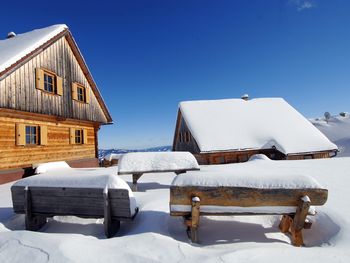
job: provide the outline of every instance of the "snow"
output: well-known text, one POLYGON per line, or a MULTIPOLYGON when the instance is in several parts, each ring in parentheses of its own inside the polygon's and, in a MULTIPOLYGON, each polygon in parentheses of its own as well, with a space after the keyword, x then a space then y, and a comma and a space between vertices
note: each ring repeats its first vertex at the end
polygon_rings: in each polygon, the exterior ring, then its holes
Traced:
MULTIPOLYGON (((202 168, 200 172, 196 171, 190 171, 184 174, 180 174, 175 177, 172 183, 173 186, 195 186, 218 187, 222 186, 231 187, 244 187, 262 189, 304 189, 309 188, 313 189, 318 188, 323 188, 315 179, 305 174, 298 173, 294 173, 290 171, 284 171, 282 174, 279 170, 267 169, 261 169, 260 163, 250 161, 242 165, 231 164, 224 166, 226 168, 218 170, 216 167, 209 166, 202 168)), ((274 163, 279 161, 261 161, 267 163, 267 166, 273 166, 274 163)))
POLYGON ((67 28, 67 26, 63 24, 59 24, 40 29, 38 29, 22 34, 18 34, 14 37, 4 40, 0 40, 0 73, 15 63, 23 57, 30 53, 67 28))
POLYGON ((104 156, 104 160, 110 161, 115 160, 119 160, 123 154, 120 154, 110 153, 104 156))
POLYGON ((121 173, 146 172, 153 171, 167 171, 187 169, 200 169, 197 161, 191 153, 187 152, 138 152, 134 153, 128 153, 122 156, 122 157, 119 161, 119 168, 118 172, 121 173))
POLYGON ((301 153, 315 151, 334 150, 338 147, 329 141, 325 136, 297 111, 281 98, 260 98, 246 101, 242 99, 232 99, 197 101, 188 101, 180 103, 180 109, 183 117, 192 135, 195 139, 199 147, 201 152, 256 149, 266 149, 275 147, 284 154, 301 153))
MULTIPOLYGON (((306 175, 277 170, 272 169, 277 161, 273 161, 269 159, 265 159, 263 154, 258 154, 251 157, 249 162, 239 165, 238 164, 221 166, 221 169, 217 169, 217 166, 206 166, 199 172, 188 172, 185 174, 180 174, 175 177, 171 185, 176 186, 193 186, 220 187, 224 186, 229 187, 247 187, 257 189, 316 189, 325 189, 313 178, 306 175), (262 165, 268 167, 265 169, 261 169, 262 165)), ((243 207, 235 206, 215 206, 201 205, 201 212, 223 213, 227 212, 236 213, 274 213, 278 214, 285 213, 291 213, 296 211, 296 207, 284 206, 243 207)), ((170 211, 191 211, 191 205, 170 205, 170 211)), ((309 196, 302 196, 305 202, 310 201, 309 196)), ((315 213, 314 207, 310 208, 310 215, 315 213)))
POLYGON ((49 172, 47 171, 55 170, 59 168, 70 168, 70 166, 64 161, 56 161, 58 162, 53 162, 43 163, 35 164, 34 163, 33 168, 37 168, 35 170, 35 174, 39 174, 49 172))
MULTIPOLYGON (((122 222, 120 231, 115 238, 106 239, 104 233, 101 219, 85 219, 67 216, 54 217, 38 232, 24 230, 24 216, 13 214, 10 189, 11 183, 0 186, 0 262, 21 262, 29 260, 33 262, 132 262, 261 262, 276 263, 282 260, 287 263, 297 261, 313 263, 350 262, 350 214, 348 192, 350 185, 350 158, 344 158, 292 161, 258 161, 229 165, 201 166, 201 170, 219 170, 225 172, 235 166, 241 167, 253 165, 262 170, 270 170, 284 174, 308 174, 329 190, 329 198, 325 205, 317 207, 317 214, 309 218, 313 223, 312 228, 304 231, 305 248, 295 248, 290 243, 290 238, 278 230, 280 216, 202 216, 200 220, 199 237, 200 244, 191 244, 187 237, 182 218, 169 216, 169 186, 174 177, 174 173, 151 173, 139 179, 138 187, 139 192, 134 193, 139 203, 140 212, 133 222, 122 222)), ((132 184, 132 175, 122 175, 121 178, 132 184)), ((117 167, 110 167, 115 172, 117 167)))
MULTIPOLYGON (((268 206, 250 207, 228 206, 201 205, 200 210, 201 212, 212 213, 241 213, 264 214, 278 214, 291 213, 295 213, 297 207, 291 206, 268 206)), ((174 212, 191 212, 191 205, 170 205, 170 210, 174 212)), ((309 215, 314 215, 316 212, 315 208, 312 205, 309 210, 309 215)))
POLYGON ((342 157, 343 156, 350 156, 350 117, 348 113, 344 116, 332 116, 327 122, 323 119, 311 119, 310 121, 334 143, 338 146, 339 150, 338 156, 342 157))
POLYGON ((124 189, 128 190, 130 199, 130 208, 131 214, 134 214, 137 206, 136 200, 133 193, 127 183, 117 175, 116 168, 80 168, 60 167, 54 167, 54 165, 65 163, 66 162, 56 162, 54 163, 40 164, 37 169, 41 167, 48 168, 47 171, 36 175, 19 180, 13 185, 20 186, 34 186, 57 187, 68 187, 91 188, 99 188, 103 190, 106 188, 111 189, 124 189))

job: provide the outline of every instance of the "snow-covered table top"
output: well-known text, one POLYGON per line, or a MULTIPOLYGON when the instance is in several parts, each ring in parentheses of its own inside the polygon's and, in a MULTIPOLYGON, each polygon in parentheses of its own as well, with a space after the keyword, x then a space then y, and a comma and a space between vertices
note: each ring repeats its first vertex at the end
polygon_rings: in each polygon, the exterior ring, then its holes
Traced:
POLYGON ((122 156, 119 161, 118 168, 118 174, 136 173, 157 172, 166 172, 184 170, 199 170, 199 166, 196 159, 191 153, 187 152, 139 152, 135 153, 128 153, 122 156))
POLYGON ((299 189, 308 188, 317 189, 322 188, 320 184, 314 179, 306 175, 298 174, 266 174, 262 176, 258 174, 245 174, 243 175, 232 172, 224 171, 220 172, 210 171, 203 171, 199 172, 189 172, 185 174, 180 174, 175 177, 172 183, 172 186, 199 186, 218 187, 222 186, 229 187, 241 187, 265 189, 299 189))
POLYGON ((80 168, 62 167, 57 168, 53 168, 42 173, 29 177, 22 179, 18 181, 13 185, 18 186, 32 186, 55 187, 67 187, 90 188, 99 188, 103 189, 107 187, 107 188, 112 189, 125 189, 129 191, 129 196, 133 196, 133 194, 129 187, 127 183, 116 174, 116 169, 108 168, 80 168))
POLYGON ((200 172, 189 172, 186 174, 180 174, 175 177, 172 183, 173 186, 197 186, 218 187, 222 186, 229 187, 241 187, 265 189, 278 189, 282 188, 287 189, 302 189, 311 188, 309 189, 324 188, 313 178, 304 174, 293 172, 282 172, 279 170, 274 169, 276 161, 272 161, 265 156, 265 155, 253 155, 248 162, 239 164, 203 166, 200 172))

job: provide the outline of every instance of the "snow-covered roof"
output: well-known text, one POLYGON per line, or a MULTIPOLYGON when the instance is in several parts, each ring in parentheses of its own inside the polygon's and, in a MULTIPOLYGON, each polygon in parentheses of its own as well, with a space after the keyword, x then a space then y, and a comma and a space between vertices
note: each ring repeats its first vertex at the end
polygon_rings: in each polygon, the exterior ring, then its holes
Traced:
POLYGON ((331 150, 337 149, 337 146, 331 142, 303 116, 291 106, 283 98, 259 98, 246 101, 242 99, 231 99, 181 102, 179 107, 182 115, 201 152, 208 152, 238 150, 261 149, 268 149, 273 147, 285 154, 301 153, 331 150))
POLYGON ((65 24, 57 24, 59 25, 54 25, 44 28, 35 30, 21 34, 17 34, 17 35, 11 38, 0 40, 0 73, 15 63, 25 56, 33 51, 61 32, 68 28, 65 24))

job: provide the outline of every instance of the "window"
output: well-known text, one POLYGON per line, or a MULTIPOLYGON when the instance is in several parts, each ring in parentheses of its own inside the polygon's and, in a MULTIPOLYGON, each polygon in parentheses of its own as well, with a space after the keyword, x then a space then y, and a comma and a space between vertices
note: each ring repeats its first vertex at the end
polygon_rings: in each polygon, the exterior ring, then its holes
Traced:
POLYGON ((74 82, 72 84, 72 99, 77 101, 85 103, 89 103, 90 99, 90 94, 89 89, 84 86, 81 84, 74 82))
POLYGON ((70 128, 70 144, 78 144, 82 145, 83 144, 87 144, 88 142, 87 129, 79 128, 70 128))
POLYGON ((83 142, 83 130, 81 129, 76 129, 75 132, 75 144, 82 144, 83 142))
POLYGON ((37 126, 25 126, 25 144, 28 145, 38 145, 39 143, 39 127, 37 126))
POLYGON ((189 132, 185 132, 185 140, 186 142, 190 142, 190 133, 189 132))
POLYGON ((85 88, 81 86, 78 85, 77 88, 77 100, 82 102, 86 102, 85 95, 85 88))
POLYGON ((36 68, 36 88, 51 94, 58 95, 63 95, 63 79, 55 74, 55 73, 45 69, 40 68, 36 68))
POLYGON ((41 125, 34 125, 30 124, 28 125, 21 123, 17 123, 16 126, 16 145, 19 146, 24 146, 29 145, 27 146, 42 145, 47 145, 48 143, 47 133, 48 129, 47 126, 41 125))
POLYGON ((51 93, 56 94, 57 94, 56 82, 56 78, 55 75, 46 71, 44 71, 44 90, 51 93))

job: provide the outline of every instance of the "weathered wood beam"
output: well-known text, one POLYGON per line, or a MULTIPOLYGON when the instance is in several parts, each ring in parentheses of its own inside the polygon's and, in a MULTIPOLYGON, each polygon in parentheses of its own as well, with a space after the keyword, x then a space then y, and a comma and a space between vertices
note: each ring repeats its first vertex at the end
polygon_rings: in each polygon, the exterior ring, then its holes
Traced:
POLYGON ((120 227, 120 221, 118 220, 113 220, 111 214, 111 208, 108 190, 107 188, 103 190, 104 204, 104 228, 105 234, 107 238, 113 237, 118 231, 120 227))
POLYGON ((326 202, 328 195, 328 189, 263 189, 239 187, 211 187, 189 186, 170 186, 170 205, 191 205, 192 196, 198 196, 201 201, 201 205, 230 206, 248 207, 261 206, 298 206, 300 198, 306 195, 312 200, 310 205, 322 205, 326 202))
POLYGON ((32 204, 31 193, 29 187, 25 187, 24 192, 24 196, 25 200, 24 204, 25 216, 25 224, 26 230, 29 230, 34 231, 39 230, 42 226, 46 224, 47 219, 45 216, 39 215, 33 215, 32 210, 32 204))

